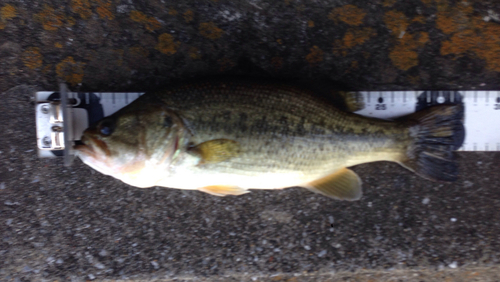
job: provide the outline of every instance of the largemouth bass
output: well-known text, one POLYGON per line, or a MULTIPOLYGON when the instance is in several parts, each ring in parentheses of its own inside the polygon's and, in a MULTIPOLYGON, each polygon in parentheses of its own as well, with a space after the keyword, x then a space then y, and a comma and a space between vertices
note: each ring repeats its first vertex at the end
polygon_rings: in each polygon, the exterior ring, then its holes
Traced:
POLYGON ((463 105, 439 105, 393 121, 364 117, 351 113, 364 107, 358 93, 342 92, 330 96, 320 95, 308 89, 284 83, 233 79, 229 80, 210 80, 176 85, 162 91, 145 94, 129 105, 85 130, 82 137, 83 144, 74 147, 83 162, 102 173, 115 177, 130 185, 144 188, 155 186, 197 190, 220 196, 245 194, 250 189, 277 189, 299 186, 336 199, 357 200, 362 196, 361 179, 348 167, 363 163, 379 161, 394 161, 427 179, 450 182, 457 178, 457 167, 453 151, 463 143, 463 105))

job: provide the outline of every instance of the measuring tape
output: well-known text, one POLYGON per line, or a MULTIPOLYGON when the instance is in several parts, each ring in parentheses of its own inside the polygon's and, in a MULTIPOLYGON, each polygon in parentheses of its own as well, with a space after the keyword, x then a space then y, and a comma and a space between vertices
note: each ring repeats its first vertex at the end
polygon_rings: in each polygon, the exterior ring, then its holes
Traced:
POLYGON ((376 92, 371 91, 367 92, 361 92, 365 103, 365 108, 355 113, 366 116, 385 119, 390 119, 410 114, 429 106, 447 103, 458 103, 463 102, 465 107, 464 122, 466 133, 465 139, 460 151, 500 151, 500 91, 396 91, 376 92))
MULTIPOLYGON (((465 103, 465 117, 464 124, 466 131, 466 137, 460 151, 500 151, 500 91, 387 91, 381 92, 367 91, 360 93, 365 104, 365 108, 355 113, 365 116, 383 119, 391 119, 410 114, 429 106, 442 104, 465 103)), ((65 163, 69 165, 72 144, 81 138, 82 132, 91 124, 119 110, 132 102, 145 93, 139 92, 120 92, 116 93, 102 92, 70 92, 62 85, 59 92, 44 91, 35 93, 36 109, 37 142, 39 157, 47 157, 66 156, 65 163)))

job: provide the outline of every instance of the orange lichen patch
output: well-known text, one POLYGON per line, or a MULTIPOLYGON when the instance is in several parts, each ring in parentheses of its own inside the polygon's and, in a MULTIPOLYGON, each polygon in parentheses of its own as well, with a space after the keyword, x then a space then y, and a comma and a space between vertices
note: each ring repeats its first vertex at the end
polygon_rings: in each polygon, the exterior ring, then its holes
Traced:
POLYGON ((419 15, 419 16, 414 17, 412 20, 412 22, 416 22, 424 24, 426 21, 425 17, 419 15))
MULTIPOLYGON (((394 65, 398 68, 405 71, 414 66, 418 65, 418 49, 424 46, 429 40, 429 35, 425 32, 421 32, 413 34, 406 32, 410 22, 404 13, 393 10, 384 14, 384 21, 387 27, 391 30, 394 37, 398 39, 398 42, 394 48, 390 51, 389 57, 394 65)), ((425 18, 418 16, 411 21, 425 23, 425 18)))
POLYGON ((419 84, 421 80, 420 76, 416 75, 417 76, 408 75, 407 78, 410 82, 412 84, 417 85, 419 84))
POLYGON ((418 65, 418 54, 417 52, 418 48, 423 47, 428 40, 428 35, 425 31, 417 34, 417 39, 411 34, 405 34, 399 41, 399 42, 391 52, 390 51, 389 57, 394 65, 400 69, 405 71, 414 66, 418 65))
POLYGON ((174 16, 176 16, 178 14, 177 10, 173 9, 175 8, 170 8, 172 9, 169 9, 168 14, 174 16))
POLYGON ((311 28, 315 26, 314 21, 310 20, 309 20, 307 24, 309 28, 311 28))
POLYGON ((22 56, 22 60, 25 66, 31 69, 36 69, 41 67, 42 65, 42 56, 39 50, 39 48, 35 47, 29 47, 23 52, 22 56))
POLYGON ((16 8, 11 5, 8 4, 6 5, 0 9, 0 29, 4 29, 6 27, 7 21, 17 16, 16 8))
POLYGON ((183 15, 184 19, 186 22, 187 23, 191 22, 194 18, 194 12, 191 10, 187 10, 183 15))
POLYGON ((92 15, 92 11, 91 6, 89 0, 72 0, 70 4, 70 9, 71 7, 72 12, 79 14, 82 19, 87 19, 92 15))
POLYGON ((307 56, 306 54, 306 60, 311 64, 315 64, 320 62, 323 61, 324 56, 324 52, 317 46, 313 46, 310 50, 310 52, 307 56))
POLYGON ((219 59, 218 62, 220 66, 220 71, 222 72, 227 70, 230 69, 236 65, 233 61, 228 58, 221 58, 223 59, 219 59))
POLYGON ((147 18, 147 16, 143 13, 139 11, 134 10, 130 12, 130 17, 133 21, 138 22, 142 22, 146 20, 147 18))
POLYGON ((114 10, 112 8, 112 1, 110 0, 93 0, 98 6, 96 9, 96 11, 100 18, 103 19, 113 20, 115 17, 113 13, 110 11, 114 10))
POLYGON ((160 22, 155 18, 150 16, 145 24, 146 29, 149 31, 153 31, 160 28, 161 26, 160 22))
POLYGON ((71 26, 75 25, 76 21, 73 17, 69 16, 71 17, 67 17, 66 19, 66 23, 70 26, 71 26))
POLYGON ((353 69, 357 69, 358 67, 358 61, 352 61, 351 64, 350 68, 353 69))
POLYGON ((212 40, 220 38, 223 35, 224 31, 216 26, 213 22, 206 22, 204 23, 200 23, 199 27, 199 31, 201 35, 212 40))
POLYGON ((280 57, 273 57, 271 60, 271 64, 273 65, 274 69, 281 69, 283 65, 283 59, 280 57))
POLYGON ((445 15, 445 13, 439 12, 436 20, 436 24, 438 28, 446 34, 450 34, 456 31, 457 26, 454 24, 453 23, 453 19, 445 15))
POLYGON ((160 52, 168 55, 172 55, 176 53, 177 49, 180 44, 179 42, 175 42, 173 37, 172 35, 167 33, 164 33, 160 35, 158 39, 159 41, 155 48, 160 51, 160 52))
POLYGON ((150 32, 160 28, 161 26, 160 22, 153 17, 150 17, 139 11, 131 11, 130 16, 131 19, 144 25, 146 29, 150 32))
POLYGON ((370 28, 368 28, 356 29, 350 28, 352 29, 348 29, 344 36, 343 40, 343 45, 345 48, 349 48, 349 49, 355 46, 360 45, 366 42, 371 37, 377 34, 374 29, 370 28))
POLYGON ((334 44, 333 53, 339 55, 345 56, 348 54, 348 50, 356 46, 364 43, 372 37, 376 35, 376 31, 371 28, 361 28, 363 29, 349 28, 346 32, 342 40, 336 40, 334 44))
POLYGON ((50 65, 46 65, 42 70, 42 73, 47 74, 49 74, 52 70, 53 65, 49 64, 50 65))
POLYGON ((194 47, 192 47, 190 48, 188 53, 190 58, 194 60, 199 59, 201 58, 201 54, 198 48, 194 47))
POLYGON ((344 5, 344 6, 333 9, 328 16, 329 19, 336 21, 340 20, 350 25, 352 25, 356 26, 361 25, 366 14, 363 10, 353 5, 344 5))
POLYGON ((149 56, 149 51, 143 47, 139 46, 134 46, 129 49, 129 52, 134 56, 139 57, 143 57, 145 58, 149 56))
POLYGON ((83 79, 84 73, 84 62, 77 62, 70 56, 69 56, 56 65, 56 74, 65 81, 71 85, 75 85, 81 83, 83 79))
POLYGON ((156 19, 153 17, 148 17, 148 18, 144 24, 144 25, 148 31, 152 31, 160 28, 161 26, 160 22, 156 19))
POLYGON ((384 21, 386 25, 393 33, 393 35, 399 36, 400 32, 405 32, 409 24, 409 21, 405 14, 401 12, 393 10, 386 12, 384 16, 384 21))
POLYGON ((479 58, 486 62, 486 67, 491 70, 500 72, 500 37, 497 35, 500 34, 500 25, 490 22, 485 22, 480 15, 474 15, 472 6, 459 4, 449 11, 441 12, 437 14, 436 24, 438 28, 452 37, 442 43, 441 51, 441 55, 448 55, 463 56, 469 54, 474 54, 479 58))
POLYGON ((1 21, 5 21, 13 18, 16 17, 17 14, 16 9, 15 7, 9 4, 6 5, 0 9, 0 19, 1 21))
POLYGON ((388 7, 390 7, 394 5, 397 1, 398 0, 386 0, 383 2, 383 6, 388 7))
POLYGON ((51 6, 47 5, 45 5, 43 10, 39 13, 34 15, 34 19, 42 23, 44 29, 52 31, 56 30, 63 25, 63 21, 64 17, 61 13, 55 11, 51 6))
POLYGON ((472 21, 473 6, 468 6, 459 5, 454 8, 447 11, 442 11, 437 13, 436 23, 437 27, 443 31, 444 33, 449 34, 463 30, 470 29, 472 24, 471 19, 472 21))
POLYGON ((480 58, 486 61, 487 68, 496 71, 500 71, 500 39, 497 34, 500 34, 500 26, 483 23, 481 23, 482 27, 476 31, 470 30, 466 30, 453 35, 448 41, 443 42, 441 49, 441 55, 447 55, 451 54, 459 56, 471 53, 475 53, 480 58))
POLYGON ((442 11, 447 10, 449 5, 448 0, 421 0, 422 3, 427 6, 434 6, 436 7, 438 11, 442 11))
POLYGON ((429 36, 427 32, 420 32, 416 34, 417 36, 417 37, 416 41, 418 46, 422 46, 426 44, 429 40, 429 36))
POLYGON ((283 40, 281 39, 277 39, 276 42, 281 45, 283 44, 283 40))
POLYGON ((118 66, 122 66, 123 62, 123 60, 124 50, 122 49, 116 49, 112 51, 116 54, 117 60, 117 64, 118 66))
POLYGON ((59 48, 63 48, 63 46, 60 42, 56 42, 54 45, 54 47, 59 48))

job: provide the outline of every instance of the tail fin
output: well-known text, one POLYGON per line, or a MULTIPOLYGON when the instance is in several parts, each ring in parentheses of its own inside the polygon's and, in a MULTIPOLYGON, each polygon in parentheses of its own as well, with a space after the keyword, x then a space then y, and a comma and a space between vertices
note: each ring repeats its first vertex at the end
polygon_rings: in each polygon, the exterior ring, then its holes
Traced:
POLYGON ((444 105, 434 106, 402 118, 401 120, 410 124, 410 133, 414 139, 407 150, 405 159, 401 161, 402 165, 414 171, 421 176, 430 180, 445 181, 453 181, 457 179, 458 171, 458 165, 456 161, 454 151, 461 147, 465 136, 465 130, 463 124, 464 108, 463 104, 455 104, 451 105, 444 105))

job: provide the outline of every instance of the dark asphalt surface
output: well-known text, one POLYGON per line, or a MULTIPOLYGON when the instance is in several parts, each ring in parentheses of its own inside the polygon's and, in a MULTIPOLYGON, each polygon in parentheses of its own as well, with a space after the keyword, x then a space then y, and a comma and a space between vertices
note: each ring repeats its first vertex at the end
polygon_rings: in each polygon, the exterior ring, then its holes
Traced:
POLYGON ((495 267, 499 262, 500 213, 499 176, 500 152, 460 153, 461 176, 456 183, 440 184, 424 180, 395 164, 385 163, 366 164, 354 167, 364 182, 364 197, 358 202, 340 202, 296 188, 279 191, 254 191, 244 196, 220 198, 199 192, 160 188, 142 189, 134 188, 96 172, 78 161, 70 168, 63 167, 61 160, 36 158, 33 104, 30 100, 33 88, 20 86, 5 93, 0 108, 2 114, 0 164, 0 231, 2 238, 0 249, 0 276, 8 281, 14 279, 37 281, 42 278, 58 279, 127 278, 176 278, 202 277, 216 281, 228 275, 235 281, 280 274, 285 280, 296 275, 305 279, 310 275, 325 275, 340 271, 408 269, 428 270, 469 267, 495 267))
POLYGON ((257 191, 238 197, 219 198, 199 192, 160 188, 137 189, 98 173, 78 161, 71 167, 63 167, 61 159, 37 159, 34 113, 34 105, 30 98, 34 91, 57 89, 57 80, 67 81, 74 90, 129 91, 158 89, 171 81, 206 74, 246 73, 289 78, 320 78, 342 82, 347 88, 371 90, 416 89, 500 89, 500 43, 499 4, 495 1, 417 1, 410 5, 397 0, 373 1, 176 1, 165 3, 161 1, 56 0, 52 1, 1 1, 0 9, 0 281, 76 281, 93 280, 150 281, 154 279, 189 281, 420 281, 499 281, 500 237, 500 152, 459 153, 461 173, 456 183, 446 184, 427 181, 392 163, 365 164, 354 168, 364 182, 364 197, 358 202, 339 202, 296 188, 279 191, 257 191))

